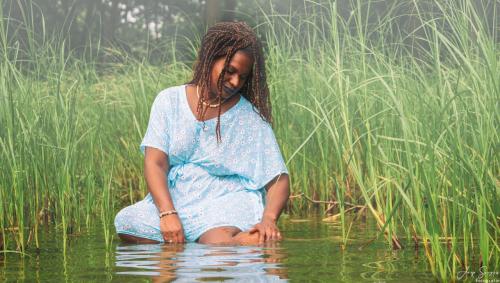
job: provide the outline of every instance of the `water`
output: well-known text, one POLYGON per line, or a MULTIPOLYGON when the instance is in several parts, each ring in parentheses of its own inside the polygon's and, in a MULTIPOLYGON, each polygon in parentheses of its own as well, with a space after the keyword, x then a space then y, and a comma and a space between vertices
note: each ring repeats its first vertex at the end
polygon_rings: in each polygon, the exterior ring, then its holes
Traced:
POLYGON ((192 243, 177 246, 169 245, 134 245, 121 243, 118 239, 108 249, 103 242, 102 226, 95 226, 86 233, 69 239, 66 253, 63 252, 62 239, 58 233, 46 231, 42 233, 42 248, 38 251, 32 248, 27 251, 29 256, 22 257, 17 254, 9 254, 0 257, 0 281, 36 281, 49 282, 57 281, 172 282, 238 281, 243 282, 299 282, 310 281, 339 282, 434 282, 421 248, 417 253, 411 244, 404 250, 392 251, 382 238, 360 250, 359 248, 375 237, 377 231, 374 223, 357 221, 351 230, 349 243, 346 250, 342 250, 341 229, 339 223, 324 223, 317 219, 283 219, 279 225, 286 239, 279 243, 262 246, 235 247, 223 246, 216 247, 192 243))

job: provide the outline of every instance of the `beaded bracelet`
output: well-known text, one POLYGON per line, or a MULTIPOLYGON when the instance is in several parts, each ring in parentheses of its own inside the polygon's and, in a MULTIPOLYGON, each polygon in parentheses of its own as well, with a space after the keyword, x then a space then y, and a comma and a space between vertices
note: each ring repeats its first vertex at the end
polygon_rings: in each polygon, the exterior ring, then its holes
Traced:
POLYGON ((177 211, 175 210, 170 210, 161 212, 160 211, 159 218, 161 218, 165 216, 173 214, 177 214, 177 211))

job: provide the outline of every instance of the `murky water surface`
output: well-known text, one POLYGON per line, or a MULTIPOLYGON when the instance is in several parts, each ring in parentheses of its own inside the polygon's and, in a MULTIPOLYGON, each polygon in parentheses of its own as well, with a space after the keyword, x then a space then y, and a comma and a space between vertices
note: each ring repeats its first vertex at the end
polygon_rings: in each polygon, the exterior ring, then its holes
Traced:
POLYGON ((98 225, 86 233, 70 239, 65 254, 59 233, 43 232, 43 247, 38 251, 29 248, 25 257, 14 254, 0 255, 0 280, 33 282, 39 281, 46 282, 60 281, 171 282, 237 281, 242 282, 303 282, 307 281, 338 282, 429 282, 435 281, 427 267, 426 260, 421 250, 416 252, 411 245, 402 250, 392 251, 382 238, 365 247, 365 244, 376 236, 376 228, 373 223, 357 221, 351 230, 347 249, 342 251, 341 224, 333 223, 324 223, 317 219, 282 219, 279 226, 287 239, 274 245, 238 247, 217 247, 191 243, 179 246, 165 245, 138 245, 122 244, 117 238, 111 247, 106 248, 103 238, 102 227, 98 225))

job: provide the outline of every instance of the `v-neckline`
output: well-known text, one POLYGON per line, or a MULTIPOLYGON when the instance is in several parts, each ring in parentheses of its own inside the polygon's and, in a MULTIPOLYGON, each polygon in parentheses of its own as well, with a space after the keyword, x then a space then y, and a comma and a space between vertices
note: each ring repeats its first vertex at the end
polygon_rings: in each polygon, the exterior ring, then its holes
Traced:
MULTIPOLYGON (((189 103, 189 101, 187 91, 188 84, 184 84, 186 85, 183 85, 183 100, 186 107, 191 116, 196 122, 201 123, 205 123, 213 121, 217 119, 217 116, 206 120, 198 120, 189 103)), ((237 102, 235 104, 225 111, 221 113, 220 118, 226 117, 231 112, 236 110, 242 102, 243 97, 240 94, 237 102)))

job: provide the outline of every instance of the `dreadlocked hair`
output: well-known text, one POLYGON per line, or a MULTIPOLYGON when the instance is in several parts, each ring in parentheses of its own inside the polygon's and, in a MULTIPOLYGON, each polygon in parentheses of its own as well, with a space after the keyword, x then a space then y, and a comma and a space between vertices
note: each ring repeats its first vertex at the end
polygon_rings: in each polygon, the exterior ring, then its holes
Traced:
MULTIPOLYGON (((266 79, 265 62, 261 43, 250 26, 243 22, 220 22, 209 28, 203 38, 197 60, 194 66, 194 74, 192 79, 188 84, 195 84, 200 88, 200 92, 203 93, 209 89, 211 69, 215 61, 221 57, 225 58, 224 65, 217 82, 218 114, 217 118, 216 131, 217 141, 221 143, 220 124, 221 106, 223 81, 230 62, 234 54, 238 51, 243 51, 253 57, 253 62, 252 70, 240 92, 253 106, 254 111, 258 113, 263 120, 272 123, 271 106, 269 95, 269 91, 266 79)), ((197 112, 201 114, 202 121, 204 116, 202 99, 198 99, 197 112)))

